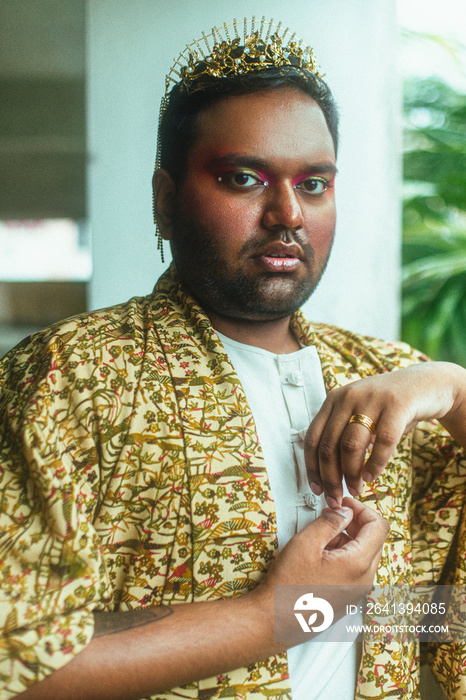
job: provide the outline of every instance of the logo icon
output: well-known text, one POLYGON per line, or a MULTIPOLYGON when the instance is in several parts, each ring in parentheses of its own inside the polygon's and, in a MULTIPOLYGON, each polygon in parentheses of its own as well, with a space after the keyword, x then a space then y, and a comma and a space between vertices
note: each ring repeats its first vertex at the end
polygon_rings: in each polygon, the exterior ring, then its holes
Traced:
POLYGON ((314 597, 313 593, 306 593, 297 600, 294 606, 294 610, 303 611, 294 613, 303 631, 309 633, 312 631, 317 633, 325 630, 332 624, 334 617, 334 612, 330 603, 322 598, 314 597), (317 619, 319 611, 323 616, 323 622, 317 626, 313 626, 317 619), (302 612, 306 612, 309 616, 307 622, 302 612))

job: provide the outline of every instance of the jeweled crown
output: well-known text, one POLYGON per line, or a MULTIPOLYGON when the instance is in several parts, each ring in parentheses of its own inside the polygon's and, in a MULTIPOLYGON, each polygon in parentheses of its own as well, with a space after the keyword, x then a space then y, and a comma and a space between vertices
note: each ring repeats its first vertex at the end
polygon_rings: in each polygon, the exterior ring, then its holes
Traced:
POLYGON ((227 78, 272 67, 291 66, 302 68, 321 77, 317 69, 312 47, 302 45, 302 40, 296 41, 296 33, 291 34, 288 28, 283 29, 281 22, 276 24, 272 18, 267 24, 264 16, 257 30, 255 18, 243 20, 243 37, 239 32, 236 18, 231 24, 224 23, 222 30, 215 26, 207 36, 203 31, 202 37, 186 47, 176 60, 166 79, 166 94, 170 91, 172 84, 181 83, 188 89, 202 90, 204 81, 210 78, 227 78), (231 29, 234 33, 233 39, 230 35, 231 29))

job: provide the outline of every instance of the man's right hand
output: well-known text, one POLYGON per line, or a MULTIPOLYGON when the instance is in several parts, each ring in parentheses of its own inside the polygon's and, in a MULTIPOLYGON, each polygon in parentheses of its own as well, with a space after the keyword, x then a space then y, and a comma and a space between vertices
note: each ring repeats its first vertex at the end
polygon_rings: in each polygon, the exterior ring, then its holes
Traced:
POLYGON ((326 508, 318 518, 293 537, 284 548, 273 564, 265 580, 251 595, 257 595, 263 605, 268 609, 273 606, 274 587, 280 585, 335 586, 335 599, 329 601, 337 612, 342 598, 337 586, 366 586, 371 587, 381 555, 382 548, 389 531, 389 523, 371 509, 353 498, 344 498, 342 507, 335 509, 326 508))
POLYGON ((290 585, 349 585, 360 585, 372 583, 381 554, 382 547, 389 531, 389 523, 371 509, 353 498, 344 498, 342 507, 335 509, 325 508, 318 518, 293 537, 280 554, 267 577, 267 583, 290 585))
POLYGON ((371 585, 388 530, 388 523, 373 511, 353 499, 344 499, 344 508, 337 510, 325 509, 317 519, 293 537, 276 559, 265 579, 252 593, 237 598, 113 613, 97 613, 100 619, 99 630, 88 646, 66 665, 18 696, 27 700, 135 700, 162 692, 168 689, 240 668, 282 651, 287 646, 274 641, 274 585, 371 585))

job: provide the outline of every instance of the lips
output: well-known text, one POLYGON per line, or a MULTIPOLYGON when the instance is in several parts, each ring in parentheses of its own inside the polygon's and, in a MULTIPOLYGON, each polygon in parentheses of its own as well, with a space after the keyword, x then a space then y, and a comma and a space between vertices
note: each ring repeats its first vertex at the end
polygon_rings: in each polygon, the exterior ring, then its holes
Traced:
POLYGON ((264 268, 268 271, 275 272, 292 272, 298 268, 301 264, 302 258, 302 252, 299 246, 292 244, 286 244, 279 241, 270 244, 265 247, 257 254, 254 257, 260 264, 264 268))

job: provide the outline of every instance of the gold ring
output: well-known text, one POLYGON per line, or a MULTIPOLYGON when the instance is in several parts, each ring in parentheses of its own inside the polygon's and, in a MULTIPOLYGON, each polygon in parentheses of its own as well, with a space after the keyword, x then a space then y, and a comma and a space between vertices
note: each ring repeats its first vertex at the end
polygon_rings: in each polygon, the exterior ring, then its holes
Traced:
POLYGON ((362 414, 353 414, 350 419, 348 423, 358 423, 362 425, 368 429, 372 433, 370 434, 375 434, 376 430, 376 426, 374 422, 371 418, 366 415, 362 414))

